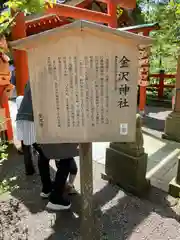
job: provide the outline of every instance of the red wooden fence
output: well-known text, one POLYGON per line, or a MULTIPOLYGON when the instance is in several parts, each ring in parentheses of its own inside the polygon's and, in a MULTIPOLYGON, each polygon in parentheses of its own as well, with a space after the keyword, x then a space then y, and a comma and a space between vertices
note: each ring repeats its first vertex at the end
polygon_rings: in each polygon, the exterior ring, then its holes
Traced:
POLYGON ((176 74, 165 74, 163 71, 157 74, 150 74, 149 78, 155 78, 160 82, 156 84, 151 84, 146 88, 157 88, 158 94, 158 98, 163 98, 164 94, 164 88, 168 88, 172 89, 175 88, 175 84, 166 84, 165 81, 167 79, 174 79, 176 78, 176 74))

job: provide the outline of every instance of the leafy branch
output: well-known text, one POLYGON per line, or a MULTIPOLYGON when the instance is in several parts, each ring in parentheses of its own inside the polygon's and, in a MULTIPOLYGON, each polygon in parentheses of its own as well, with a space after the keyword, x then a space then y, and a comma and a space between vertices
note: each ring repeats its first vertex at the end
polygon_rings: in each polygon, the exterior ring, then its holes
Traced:
POLYGON ((24 12, 26 16, 27 15, 35 13, 39 13, 43 12, 48 2, 50 8, 53 5, 51 4, 56 3, 56 0, 46 0, 48 1, 40 0, 9 0, 3 5, 7 7, 7 12, 6 10, 1 13, 0 18, 0 34, 10 33, 10 29, 14 23, 15 18, 18 14, 20 12, 24 12), (14 17, 13 15, 12 17, 11 11, 12 9, 15 13, 14 17))
MULTIPOLYGON (((11 191, 15 189, 19 187, 17 185, 13 183, 16 179, 16 177, 11 177, 13 178, 2 179, 4 180, 0 181, 0 194, 10 191, 11 191)), ((3 166, 4 162, 8 160, 8 147, 7 142, 5 142, 2 138, 1 136, 0 143, 0 169, 3 166)), ((5 119, 2 116, 0 119, 0 132, 2 136, 2 132, 4 125, 4 123, 7 122, 8 119, 3 120, 5 119)))

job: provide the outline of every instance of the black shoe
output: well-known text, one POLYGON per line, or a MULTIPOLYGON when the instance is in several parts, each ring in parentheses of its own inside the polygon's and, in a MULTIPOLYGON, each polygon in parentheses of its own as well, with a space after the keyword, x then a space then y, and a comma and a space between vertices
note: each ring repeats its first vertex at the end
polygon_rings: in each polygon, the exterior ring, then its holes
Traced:
POLYGON ((34 167, 30 167, 26 168, 26 175, 29 176, 34 174, 35 172, 35 171, 34 167))
POLYGON ((32 175, 36 172, 35 171, 33 163, 32 155, 31 150, 31 146, 27 145, 23 145, 23 146, 22 150, 23 148, 24 158, 24 162, 26 175, 32 175))
POLYGON ((23 155, 24 154, 22 148, 18 148, 20 149, 17 149, 17 151, 19 155, 23 155))
POLYGON ((50 198, 49 197, 51 193, 52 189, 50 186, 49 188, 45 187, 47 188, 42 188, 42 192, 40 193, 40 197, 42 197, 44 199, 50 198))
POLYGON ((43 192, 43 190, 40 194, 40 198, 41 197, 44 199, 48 199, 51 193, 52 192, 43 192))
POLYGON ((74 185, 71 185, 67 183, 66 186, 66 190, 69 195, 73 195, 77 194, 77 192, 74 185))
POLYGON ((47 205, 46 207, 50 210, 60 211, 61 210, 66 210, 70 209, 71 205, 71 202, 69 200, 65 199, 63 197, 59 199, 55 201, 55 200, 50 199, 50 200, 47 205))

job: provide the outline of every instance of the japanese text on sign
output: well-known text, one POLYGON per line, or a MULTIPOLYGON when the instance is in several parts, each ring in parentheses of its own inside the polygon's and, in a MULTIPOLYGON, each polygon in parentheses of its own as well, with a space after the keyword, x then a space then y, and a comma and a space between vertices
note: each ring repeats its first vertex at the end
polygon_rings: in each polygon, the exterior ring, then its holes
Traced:
POLYGON ((130 88, 128 84, 129 80, 130 73, 129 69, 130 65, 130 60, 125 56, 121 57, 117 56, 115 56, 115 71, 116 75, 115 76, 115 88, 119 93, 119 98, 117 104, 118 107, 120 108, 129 107, 128 96, 129 90, 130 92, 130 88))
MULTIPOLYGON (((58 128, 62 128, 62 113, 65 109, 66 120, 65 126, 68 128, 72 128, 83 127, 87 124, 93 127, 104 124, 109 124, 109 117, 110 95, 109 87, 110 81, 109 77, 111 72, 110 67, 110 61, 108 56, 85 56, 81 58, 74 56, 63 56, 56 59, 47 58, 47 72, 51 77, 54 88, 54 96, 53 94, 56 114, 56 121, 58 128), (63 98, 63 107, 61 100, 63 98), (59 96, 63 93, 63 97, 59 96)), ((115 73, 115 84, 114 89, 118 96, 116 102, 116 107, 121 109, 129 107, 130 78, 130 67, 131 61, 125 56, 115 56, 114 61, 115 73)), ((42 128, 43 117, 39 117, 41 123, 40 125, 42 128)))
POLYGON ((57 122, 58 127, 61 127, 61 115, 59 91, 60 87, 60 77, 59 78, 56 76, 63 76, 65 83, 65 106, 67 118, 66 127, 81 127, 85 125, 85 119, 91 122, 91 126, 94 127, 100 124, 109 124, 109 58, 102 56, 86 56, 78 61, 77 57, 58 57, 56 67, 56 61, 48 58, 47 62, 48 72, 52 76, 54 84, 55 94, 55 98, 57 122), (92 87, 89 87, 89 76, 95 68, 95 77, 91 84, 92 87), (78 70, 79 72, 79 80, 78 82, 77 75, 78 70))

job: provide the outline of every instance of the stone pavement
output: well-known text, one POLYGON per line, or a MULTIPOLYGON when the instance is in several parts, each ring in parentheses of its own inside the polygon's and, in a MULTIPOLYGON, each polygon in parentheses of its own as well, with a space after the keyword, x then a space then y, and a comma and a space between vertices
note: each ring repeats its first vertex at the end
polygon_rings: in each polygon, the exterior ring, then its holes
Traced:
MULTIPOLYGON (((98 217, 102 234, 102 240, 164 240, 168 239, 173 240, 180 240, 180 208, 179 201, 169 197, 166 193, 158 188, 167 190, 168 180, 164 181, 168 174, 170 179, 175 173, 176 161, 176 157, 179 153, 179 144, 159 139, 163 129, 164 119, 170 110, 159 108, 148 108, 148 113, 145 119, 144 135, 145 149, 149 156, 147 175, 149 174, 151 182, 158 187, 153 186, 147 198, 141 199, 126 193, 116 186, 111 185, 101 179, 101 173, 104 172, 105 156, 105 150, 109 143, 93 143, 93 165, 94 173, 93 177, 94 183, 94 198, 100 209, 98 217)), ((80 239, 79 228, 80 223, 79 219, 80 213, 80 194, 72 199, 73 205, 71 211, 60 213, 48 213, 45 209, 45 202, 39 198, 40 186, 40 181, 38 175, 28 178, 24 176, 22 158, 14 151, 10 156, 9 161, 6 161, 1 170, 0 178, 17 176, 17 180, 13 183, 20 187, 12 192, 10 196, 21 201, 24 214, 22 220, 28 227, 28 240, 56 240, 80 239)), ((11 110, 12 118, 15 119, 15 107, 11 101, 11 110)), ((79 192, 80 187, 79 174, 76 180, 76 188, 79 192)), ((51 162, 52 170, 53 175, 55 167, 53 161, 51 162)))
MULTIPOLYGON (((177 155, 179 155, 178 149, 180 148, 180 144, 178 143, 161 139, 161 135, 164 129, 165 120, 168 115, 171 111, 171 109, 160 107, 156 107, 148 106, 146 109, 146 115, 144 119, 144 125, 143 130, 144 134, 144 145, 145 151, 148 155, 147 177, 151 179, 151 184, 155 186, 160 188, 165 191, 168 191, 168 185, 171 180, 175 176, 177 167, 177 155)), ((106 149, 110 144, 106 142, 101 142, 99 143, 93 143, 93 160, 101 164, 105 165, 105 157, 106 149)), ((14 131, 14 135, 16 136, 15 127, 15 119, 17 110, 16 109, 16 105, 14 101, 10 101, 10 107, 13 126, 14 131)))
MULTIPOLYGON (((176 174, 177 166, 177 157, 180 153, 180 144, 172 141, 164 140, 161 138, 164 128, 165 120, 171 110, 166 108, 154 107, 147 107, 146 111, 146 115, 144 119, 143 135, 144 139, 144 145, 145 151, 148 155, 147 176, 150 180, 152 185, 161 189, 168 192, 168 184, 173 178, 176 174)), ((109 143, 93 143, 93 159, 99 163, 105 165, 105 155, 106 149, 109 145, 109 143)))
MULTIPOLYGON (((180 232, 180 224, 179 220, 180 208, 179 202, 172 198, 167 198, 167 194, 156 188, 152 188, 151 192, 143 200, 124 192, 119 187, 111 185, 101 179, 101 174, 104 170, 104 166, 94 161, 93 166, 94 192, 94 198, 95 202, 100 208, 97 218, 99 224, 98 225, 101 231, 101 240, 108 240, 179 240, 180 232)), ((22 212, 21 220, 25 226, 28 226, 28 240, 76 240, 80 239, 80 196, 79 194, 75 197, 72 197, 72 207, 71 211, 57 213, 47 212, 45 208, 46 202, 40 199, 39 195, 41 188, 40 180, 38 174, 32 177, 26 177, 24 174, 24 170, 22 157, 12 150, 10 153, 9 160, 3 164, 0 175, 1 179, 6 176, 7 177, 17 176, 17 179, 12 183, 17 185, 19 188, 12 191, 10 195, 5 195, 0 198, 6 200, 11 197, 20 201, 22 212)), ((80 188, 79 174, 78 174, 75 185, 78 192, 80 188)), ((52 160, 51 165, 52 176, 54 174, 54 163, 52 160)))

